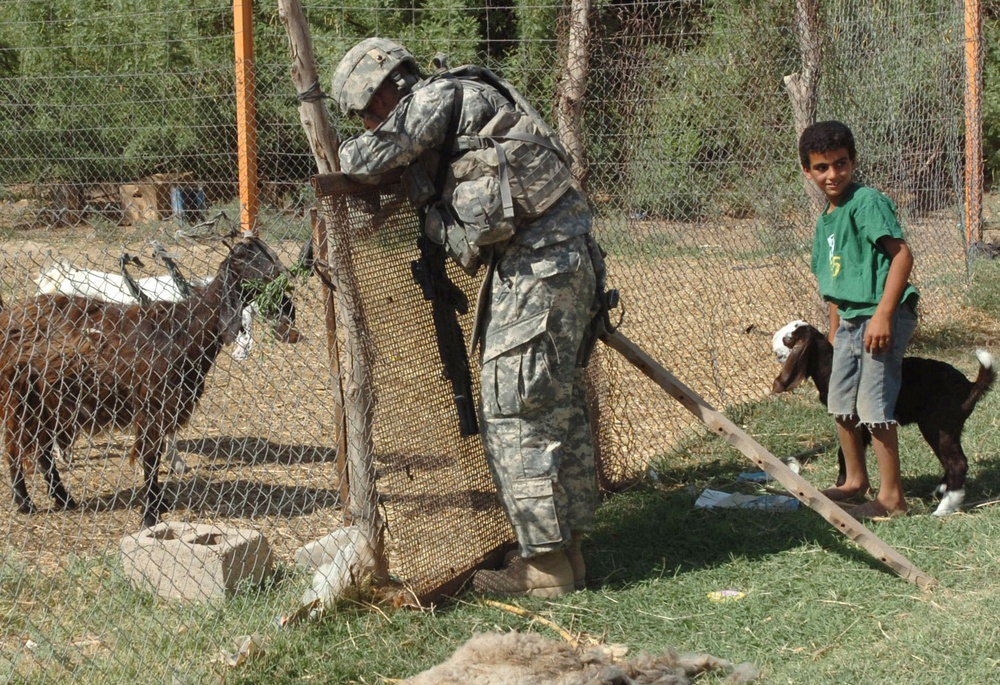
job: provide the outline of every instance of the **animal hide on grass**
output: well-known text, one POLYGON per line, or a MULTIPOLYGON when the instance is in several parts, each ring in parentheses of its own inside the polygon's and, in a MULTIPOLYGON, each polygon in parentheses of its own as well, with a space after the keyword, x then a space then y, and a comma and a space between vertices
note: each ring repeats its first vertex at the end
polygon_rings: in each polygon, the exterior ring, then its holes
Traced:
POLYGON ((672 650, 657 656, 641 653, 632 659, 618 660, 609 646, 578 649, 563 641, 552 640, 532 633, 484 633, 472 637, 445 662, 404 681, 401 685, 691 685, 694 677, 707 671, 722 671, 731 674, 726 682, 732 684, 749 683, 757 677, 757 670, 750 664, 736 665, 707 654, 678 654, 672 650))

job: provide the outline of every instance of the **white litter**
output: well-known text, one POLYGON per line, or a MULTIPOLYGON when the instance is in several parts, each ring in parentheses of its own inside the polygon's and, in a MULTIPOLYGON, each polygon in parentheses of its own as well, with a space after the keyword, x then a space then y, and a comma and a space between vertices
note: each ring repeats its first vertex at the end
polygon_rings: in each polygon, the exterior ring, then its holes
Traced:
POLYGON ((731 493, 715 490, 705 489, 695 501, 694 508, 736 508, 780 512, 796 510, 800 504, 797 498, 780 495, 750 495, 739 493, 731 493))

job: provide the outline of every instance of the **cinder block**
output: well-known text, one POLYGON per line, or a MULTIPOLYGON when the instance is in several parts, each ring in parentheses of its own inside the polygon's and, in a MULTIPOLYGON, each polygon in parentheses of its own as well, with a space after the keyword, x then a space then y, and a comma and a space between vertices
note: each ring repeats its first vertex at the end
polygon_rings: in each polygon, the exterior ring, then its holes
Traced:
POLYGON ((269 544, 259 531, 213 525, 165 522, 123 538, 121 544, 123 570, 136 588, 148 590, 166 598, 202 601, 231 594, 244 578, 258 583, 272 571, 273 559, 269 544))

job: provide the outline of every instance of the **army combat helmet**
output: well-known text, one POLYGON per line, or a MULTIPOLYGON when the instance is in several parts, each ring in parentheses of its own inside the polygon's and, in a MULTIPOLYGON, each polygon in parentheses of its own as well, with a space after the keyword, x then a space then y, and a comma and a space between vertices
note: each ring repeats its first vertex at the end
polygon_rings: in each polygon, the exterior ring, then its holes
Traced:
POLYGON ((399 87, 403 87, 414 84, 419 77, 419 68, 413 55, 400 45, 388 39, 374 37, 363 40, 348 51, 338 64, 332 79, 332 97, 337 103, 345 116, 361 112, 367 108, 377 90, 387 78, 392 77, 399 87), (399 70, 403 64, 411 68, 404 70, 399 70))

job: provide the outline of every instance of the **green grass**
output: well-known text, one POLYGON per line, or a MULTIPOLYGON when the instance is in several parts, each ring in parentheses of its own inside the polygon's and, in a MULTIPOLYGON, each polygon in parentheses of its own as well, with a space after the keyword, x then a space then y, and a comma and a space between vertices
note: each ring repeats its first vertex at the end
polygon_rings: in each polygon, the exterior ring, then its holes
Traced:
MULTIPOLYGON (((894 575, 810 509, 781 513, 694 509, 695 496, 706 488, 763 493, 761 486, 738 483, 737 476, 753 466, 740 452, 702 428, 652 465, 656 477, 606 501, 598 512, 596 529, 585 543, 589 589, 554 601, 523 599, 510 602, 573 632, 651 652, 704 651, 734 662, 752 661, 766 683, 842 684, 973 685, 998 682, 1000 650, 1000 505, 986 505, 941 520, 930 515, 936 504, 929 496, 942 470, 914 426, 899 429, 904 484, 912 514, 906 518, 869 524, 875 534, 938 582, 926 592, 894 575), (707 594, 728 588, 746 593, 742 600, 715 604, 707 594)), ((424 612, 344 602, 319 620, 280 630, 274 620, 292 611, 309 577, 285 566, 265 587, 245 587, 230 600, 192 606, 155 599, 132 590, 112 554, 106 558, 70 559, 56 576, 26 567, 14 557, 0 558, 0 681, 25 684, 100 683, 378 683, 416 673, 440 662, 476 631, 521 630, 559 637, 543 623, 483 604, 469 594, 424 612), (214 660, 236 637, 256 633, 267 638, 263 653, 232 670, 214 660), (37 646, 18 649, 29 638, 37 646)), ((727 414, 775 455, 785 457, 805 452, 802 476, 821 488, 833 482, 836 473, 834 429, 810 382, 794 392, 730 408, 727 414)), ((966 425, 963 441, 970 463, 966 500, 974 502, 1000 496, 1000 388, 985 396, 966 425)), ((982 334, 957 326, 919 332, 910 352, 947 360, 971 376, 976 363, 971 347, 983 343, 982 334)), ((990 307, 988 287, 969 301, 990 307)), ((707 676, 699 683, 722 683, 722 676, 707 676)))
POLYGON ((985 312, 995 318, 1000 318, 1000 289, 997 288, 997 284, 1000 280, 1000 262, 993 260, 979 259, 974 262, 972 273, 972 282, 968 294, 968 299, 971 305, 985 312))
MULTIPOLYGON (((659 479, 609 499, 599 510, 597 527, 584 547, 591 581, 588 590, 557 601, 521 600, 513 602, 569 630, 628 645, 635 651, 706 651, 730 660, 754 662, 768 683, 976 684, 994 682, 1000 662, 1000 586, 994 581, 1000 571, 1000 506, 986 506, 941 520, 930 515, 936 503, 928 495, 941 476, 940 467, 914 426, 900 429, 905 484, 913 514, 905 519, 870 523, 873 532, 939 583, 926 593, 893 574, 809 509, 785 513, 699 510, 692 506, 697 493, 707 487, 737 491, 736 477, 753 466, 729 445, 706 432, 654 466, 659 479), (740 589, 747 597, 736 602, 712 603, 707 593, 722 589, 740 589)), ((430 613, 370 611, 352 608, 279 636, 264 657, 239 670, 234 683, 378 682, 382 676, 405 677, 441 661, 476 631, 519 629, 557 636, 542 625, 480 604, 467 595, 430 613)), ((803 475, 819 487, 831 483, 836 473, 834 429, 810 384, 792 394, 733 409, 729 415, 776 455, 784 457, 817 447, 820 453, 805 461, 803 475)), ((969 421, 963 441, 970 458, 968 500, 974 501, 1000 495, 1000 440, 994 427, 1000 410, 1000 392, 986 396, 969 421)), ((970 374, 975 364, 963 337, 949 333, 920 339, 921 352, 950 359, 970 374)))
MULTIPOLYGON (((905 486, 913 514, 907 518, 871 524, 872 531, 939 583, 928 593, 894 575, 809 509, 783 513, 695 510, 694 499, 703 488, 756 491, 735 479, 753 466, 723 440, 703 432, 654 465, 658 478, 607 500, 599 511, 597 527, 584 546, 590 577, 589 590, 554 601, 521 599, 512 602, 569 630, 639 650, 706 651, 735 662, 750 661, 762 669, 764 683, 976 684, 994 682, 1000 656, 1000 507, 987 506, 940 520, 930 515, 935 503, 927 496, 940 477, 940 468, 914 427, 900 429, 905 486), (747 594, 741 601, 713 603, 707 593, 732 588, 747 594)), ((22 657, 10 682, 157 682, 298 683, 376 683, 413 674, 439 662, 475 632, 514 629, 558 636, 542 624, 480 603, 470 594, 424 613, 345 603, 318 621, 278 630, 273 619, 291 610, 309 578, 288 568, 267 588, 246 588, 228 601, 193 607, 147 598, 131 590, 112 559, 75 561, 61 577, 47 578, 8 560, 0 574, 0 610, 8 617, 6 636, 33 635, 40 644, 29 663, 22 657), (268 638, 263 653, 235 670, 211 662, 236 637, 258 631, 268 638), (72 645, 88 634, 99 636, 103 649, 83 660, 72 645)), ((777 456, 784 457, 817 447, 819 453, 804 461, 803 476, 820 487, 833 481, 835 470, 833 427, 810 385, 793 393, 731 410, 729 415, 777 456)), ((987 395, 968 423, 964 443, 970 458, 969 501, 1000 495, 1000 439, 994 426, 1000 411, 1000 392, 987 395)), ((953 335, 929 336, 921 342, 927 352, 964 361, 963 371, 971 372, 974 361, 953 335)), ((723 679, 712 675, 698 682, 719 683, 723 679)))

